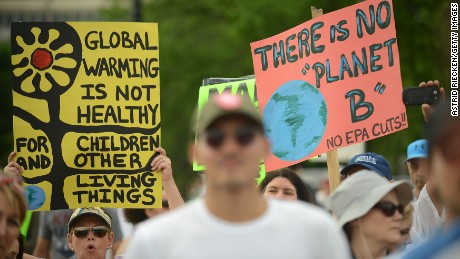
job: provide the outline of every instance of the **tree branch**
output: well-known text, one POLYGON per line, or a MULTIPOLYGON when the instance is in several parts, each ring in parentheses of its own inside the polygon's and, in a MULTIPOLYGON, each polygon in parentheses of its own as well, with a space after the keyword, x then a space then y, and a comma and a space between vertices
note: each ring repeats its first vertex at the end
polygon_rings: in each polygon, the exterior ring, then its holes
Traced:
POLYGON ((42 130, 46 127, 46 123, 45 123, 34 116, 30 113, 21 108, 17 107, 18 106, 13 106, 12 110, 12 114, 18 117, 27 122, 31 125, 33 129, 38 130, 42 130))
POLYGON ((158 123, 154 128, 150 129, 141 128, 137 127, 127 127, 116 125, 105 125, 93 126, 77 125, 73 125, 65 123, 66 127, 68 127, 72 132, 83 133, 99 133, 108 132, 120 134, 131 134, 138 133, 146 135, 152 135, 157 133, 161 127, 161 123, 158 123))

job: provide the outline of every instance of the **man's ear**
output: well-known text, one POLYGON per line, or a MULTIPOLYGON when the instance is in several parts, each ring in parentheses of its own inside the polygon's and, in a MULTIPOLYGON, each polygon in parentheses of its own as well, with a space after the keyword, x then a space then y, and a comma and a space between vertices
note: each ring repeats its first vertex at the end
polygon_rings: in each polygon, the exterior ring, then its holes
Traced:
POLYGON ((69 233, 67 235, 67 239, 68 247, 71 248, 69 249, 73 251, 72 242, 72 235, 73 234, 69 233))
POLYGON ((271 147, 270 142, 268 138, 269 137, 264 136, 264 142, 263 140, 264 144, 263 150, 264 154, 263 152, 263 158, 266 158, 271 152, 271 147))
POLYGON ((194 140, 191 140, 188 145, 187 154, 188 159, 189 163, 193 166, 193 164, 195 157, 194 158, 195 150, 195 145, 194 140))
POLYGON ((109 240, 109 248, 112 248, 113 247, 114 237, 114 232, 112 231, 110 231, 108 236, 109 240))

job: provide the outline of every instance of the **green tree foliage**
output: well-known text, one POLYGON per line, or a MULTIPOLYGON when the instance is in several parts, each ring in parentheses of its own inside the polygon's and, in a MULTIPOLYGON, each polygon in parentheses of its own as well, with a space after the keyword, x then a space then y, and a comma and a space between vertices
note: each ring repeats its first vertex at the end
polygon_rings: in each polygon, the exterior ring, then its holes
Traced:
POLYGON ((110 6, 102 8, 100 11, 101 20, 104 21, 130 21, 130 20, 132 16, 130 13, 128 8, 122 5, 121 0, 111 0, 110 5, 110 6))
MULTIPOLYGON (((401 74, 404 87, 412 87, 417 86, 422 81, 438 79, 447 91, 450 87, 449 68, 449 45, 449 21, 450 7, 448 2, 444 2, 428 0, 419 1, 415 0, 408 0, 406 1, 393 1, 394 5, 399 53, 400 57, 401 74)), ((404 172, 405 168, 403 161, 406 157, 406 149, 408 144, 417 139, 423 138, 423 128, 424 122, 420 107, 412 106, 407 107, 409 128, 379 139, 367 142, 369 150, 380 153, 386 157, 389 161, 393 171, 399 173, 404 172)))
POLYGON ((0 103, 2 106, 0 114, 0 121, 1 119, 0 128, 0 165, 2 168, 6 165, 8 156, 13 149, 12 115, 12 101, 11 60, 11 49, 9 43, 7 44, 0 44, 0 80, 1 84, 0 91, 0 103))
MULTIPOLYGON (((236 77, 253 73, 252 62, 249 43, 271 36, 295 26, 311 18, 310 5, 320 8, 326 13, 357 3, 354 1, 330 1, 324 0, 308 1, 222 1, 202 0, 190 1, 180 0, 172 2, 165 0, 157 0, 146 3, 143 9, 145 21, 151 21, 160 23, 160 46, 162 94, 163 144, 174 159, 176 176, 181 184, 188 181, 185 176, 192 173, 186 161, 185 147, 188 131, 182 125, 189 120, 191 110, 194 106, 198 97, 197 89, 202 79, 213 76, 236 77)), ((448 54, 445 50, 448 45, 447 31, 448 27, 447 21, 448 3, 440 5, 432 0, 412 1, 394 1, 394 6, 403 83, 404 86, 417 86, 420 81, 438 79, 447 85, 448 79, 448 54)), ((419 107, 407 107, 410 129, 368 142, 368 150, 383 154, 390 161, 393 171, 401 173, 404 169, 402 161, 405 157, 406 147, 412 141, 422 137, 423 120, 419 107)))
MULTIPOLYGON (((196 175, 191 169, 187 156, 187 145, 190 139, 190 118, 198 98, 198 89, 203 78, 219 76, 224 77, 237 77, 253 73, 250 43, 274 35, 297 25, 311 18, 310 6, 321 8, 327 13, 356 3, 356 1, 339 1, 317 0, 309 1, 287 0, 283 1, 267 0, 236 1, 222 0, 178 0, 174 1, 162 0, 143 0, 141 10, 144 22, 159 22, 161 78, 162 126, 162 145, 171 157, 176 181, 183 192, 196 175)), ((444 86, 448 86, 449 42, 448 34, 449 30, 449 4, 433 0, 412 0, 398 1, 394 0, 394 7, 402 76, 404 86, 417 86, 419 82, 438 78, 444 86)), ((423 121, 419 107, 408 107, 409 129, 378 139, 368 142, 368 150, 379 153, 387 157, 394 171, 401 173, 403 168, 402 163, 407 145, 412 141, 422 137, 423 121)), ((2 104, 1 151, 3 165, 12 146, 10 65, 9 49, 4 47, 0 49, 1 60, 2 104)), ((128 10, 121 8, 114 0, 114 8, 104 10, 104 17, 108 20, 124 20, 131 15, 128 10)))

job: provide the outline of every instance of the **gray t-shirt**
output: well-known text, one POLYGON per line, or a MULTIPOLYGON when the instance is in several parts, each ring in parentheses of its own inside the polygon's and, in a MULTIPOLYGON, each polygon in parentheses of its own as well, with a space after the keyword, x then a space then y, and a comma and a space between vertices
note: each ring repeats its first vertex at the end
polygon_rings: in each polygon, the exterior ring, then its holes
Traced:
MULTIPOLYGON (((73 210, 69 209, 63 210, 57 210, 51 211, 41 212, 40 216, 40 220, 39 237, 46 240, 50 241, 50 254, 52 259, 76 259, 74 252, 70 250, 67 243, 67 239, 68 223, 73 210)), ((115 238, 114 242, 122 240, 122 235, 119 222, 118 216, 115 209, 106 209, 112 218, 112 230, 114 233, 115 238)))

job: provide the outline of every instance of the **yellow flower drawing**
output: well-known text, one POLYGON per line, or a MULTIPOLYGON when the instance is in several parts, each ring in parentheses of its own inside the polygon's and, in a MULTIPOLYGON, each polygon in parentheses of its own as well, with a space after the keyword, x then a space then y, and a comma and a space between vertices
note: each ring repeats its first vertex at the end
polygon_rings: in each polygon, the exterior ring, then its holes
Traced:
POLYGON ((57 67, 68 68, 74 68, 77 66, 77 62, 73 59, 68 57, 63 57, 55 58, 59 54, 69 54, 73 52, 73 46, 70 44, 66 44, 55 50, 51 50, 50 44, 58 38, 60 34, 58 30, 52 29, 48 30, 49 36, 47 42, 42 44, 38 40, 41 33, 41 29, 37 27, 33 27, 31 31, 34 36, 34 42, 30 45, 26 44, 22 36, 17 36, 16 39, 17 44, 23 49, 22 53, 16 55, 12 55, 12 65, 15 66, 20 64, 25 58, 28 61, 26 65, 21 67, 17 67, 13 69, 13 74, 18 78, 32 68, 33 72, 21 82, 21 89, 27 93, 33 93, 36 89, 32 81, 38 74, 40 79, 38 87, 41 91, 46 92, 52 89, 52 84, 45 75, 48 74, 55 80, 57 84, 64 87, 70 83, 70 79, 69 75, 61 70, 54 69, 57 67))

